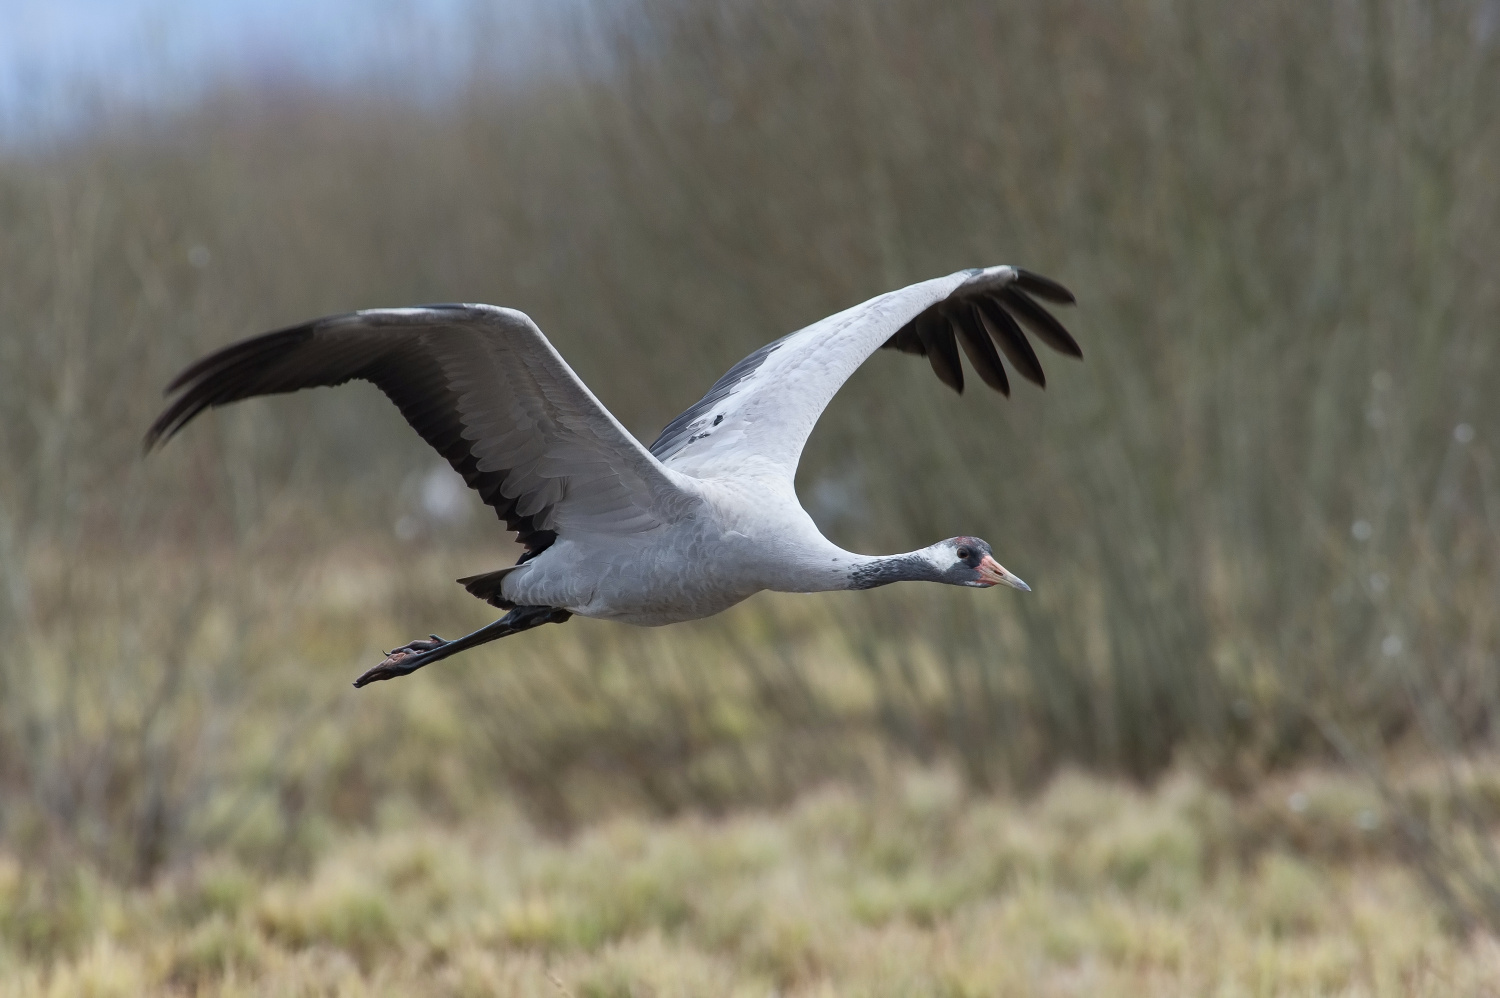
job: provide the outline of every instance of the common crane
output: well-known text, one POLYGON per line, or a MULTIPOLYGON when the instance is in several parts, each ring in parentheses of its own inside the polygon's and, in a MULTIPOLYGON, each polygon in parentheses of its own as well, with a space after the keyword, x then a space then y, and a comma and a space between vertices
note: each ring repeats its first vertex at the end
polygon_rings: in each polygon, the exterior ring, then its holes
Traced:
POLYGON ((960 535, 905 554, 870 556, 848 552, 825 538, 799 503, 792 483, 801 452, 820 414, 852 372, 880 347, 926 356, 939 379, 961 393, 964 381, 959 348, 988 387, 1010 394, 1002 353, 1019 375, 1044 387, 1044 373, 1022 327, 1062 354, 1082 358, 1075 339, 1036 299, 1063 305, 1076 300, 1062 285, 1017 266, 964 270, 880 295, 768 344, 741 360, 645 448, 589 390, 526 314, 480 303, 365 310, 326 318, 248 339, 221 349, 181 372, 166 391, 178 394, 145 435, 147 451, 164 442, 205 409, 252 397, 364 379, 382 389, 412 426, 496 512, 525 548, 516 565, 458 580, 470 593, 507 612, 501 619, 453 641, 433 635, 404 645, 356 679, 355 686, 402 676, 467 648, 578 614, 648 627, 715 615, 762 590, 801 592, 868 589, 900 581, 928 581, 961 586, 1030 588, 998 562, 984 539, 960 535))

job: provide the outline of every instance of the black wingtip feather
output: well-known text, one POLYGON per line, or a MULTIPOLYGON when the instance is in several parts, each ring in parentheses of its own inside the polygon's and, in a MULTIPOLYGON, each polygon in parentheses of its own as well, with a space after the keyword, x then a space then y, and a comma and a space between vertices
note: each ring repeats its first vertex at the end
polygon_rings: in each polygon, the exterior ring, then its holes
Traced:
POLYGON ((1015 320, 998 304, 990 299, 981 299, 975 306, 985 323, 986 330, 1020 375, 1045 389, 1046 381, 1045 374, 1033 349, 1015 320))
POLYGON ((1013 285, 1001 289, 996 296, 1004 307, 1053 349, 1070 356, 1081 359, 1083 355, 1081 348, 1059 321, 1017 287, 1013 285))
POLYGON ((169 382, 163 393, 168 398, 180 391, 181 395, 162 412, 145 434, 142 447, 147 453, 168 441, 189 422, 206 409, 257 394, 254 378, 267 364, 313 336, 316 323, 306 323, 244 339, 215 351, 186 368, 169 382))
POLYGON ((962 395, 964 387, 964 380, 953 327, 938 314, 929 311, 918 317, 916 328, 934 372, 942 382, 962 395))
POLYGON ((1017 276, 1014 282, 1017 287, 1044 300, 1057 304, 1076 305, 1076 298, 1071 291, 1059 283, 1036 273, 1020 268, 1014 268, 1017 276))
POLYGON ((1022 377, 1045 388, 1046 376, 1026 333, 1033 333, 1055 351, 1080 359, 1083 351, 1063 325, 1030 295, 1055 304, 1071 305, 1077 302, 1071 291, 1051 279, 1020 268, 1012 268, 1014 277, 997 267, 989 279, 982 279, 987 272, 977 270, 947 298, 928 308, 899 328, 881 346, 927 357, 938 379, 962 393, 963 371, 957 355, 960 346, 985 384, 1008 397, 1011 382, 1000 359, 1001 352, 1022 377))
POLYGON ((240 340, 208 355, 182 371, 166 387, 164 394, 169 395, 192 382, 202 381, 223 370, 284 352, 293 346, 312 337, 316 323, 305 323, 240 340))
POLYGON ((1009 382, 994 344, 983 328, 973 306, 959 305, 943 310, 958 331, 960 344, 971 365, 989 387, 1008 397, 1010 393, 1009 382))

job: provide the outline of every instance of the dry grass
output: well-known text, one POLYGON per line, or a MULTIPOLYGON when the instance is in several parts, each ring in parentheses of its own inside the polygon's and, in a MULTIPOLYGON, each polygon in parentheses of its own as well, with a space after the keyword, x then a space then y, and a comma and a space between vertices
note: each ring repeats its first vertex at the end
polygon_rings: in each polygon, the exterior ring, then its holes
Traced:
POLYGON ((605 821, 565 843, 546 840, 508 809, 489 810, 454 828, 409 821, 344 839, 304 874, 269 878, 228 858, 205 858, 148 889, 124 890, 82 875, 46 883, 12 859, 0 860, 3 995, 267 994, 626 995, 1483 995, 1500 979, 1500 947, 1484 936, 1458 941, 1442 931, 1413 878, 1381 848, 1381 826, 1358 817, 1379 802, 1345 776, 1311 773, 1239 804, 1180 773, 1147 795, 1069 772, 1031 802, 964 794, 954 772, 906 770, 873 798, 834 787, 804 796, 784 811, 653 822, 628 817, 605 821), (49 962, 36 955, 42 940, 60 939, 49 962), (1287 807, 1289 787, 1304 795, 1297 814, 1287 807))
MULTIPOLYGON (((396 618, 415 611, 459 626, 481 610, 454 586, 450 601, 431 601, 450 565, 436 556, 391 573, 386 555, 353 553, 309 567, 303 559, 237 565, 236 600, 188 615, 175 661, 115 659, 118 673, 74 687, 70 731, 16 761, 41 769, 35 785, 70 790, 73 811, 45 798, 10 814, 12 832, 0 868, 0 994, 543 994, 558 988, 573 995, 710 994, 1482 994, 1500 965, 1493 939, 1445 920, 1413 865, 1409 815, 1445 830, 1469 807, 1486 843, 1500 822, 1500 766, 1481 758, 1460 773, 1418 755, 1391 777, 1388 797, 1355 772, 1307 769, 1263 778, 1231 795, 1186 763, 1145 791, 1068 770, 1035 793, 999 795, 968 790, 960 761, 915 769, 888 733, 882 682, 827 620, 849 610, 838 599, 759 598, 725 624, 643 632, 587 623, 540 632, 416 680, 354 691, 347 684, 363 662, 404 634, 396 618), (176 660, 187 678, 163 720, 148 710, 176 660)), ((180 599, 199 562, 139 566, 115 597, 84 587, 92 605, 126 615, 180 599)), ((35 675, 62 684, 67 662, 128 627, 117 617, 51 631, 57 662, 37 661, 35 675)), ((942 661, 913 640, 910 664, 933 685, 932 715, 946 717, 942 661)))

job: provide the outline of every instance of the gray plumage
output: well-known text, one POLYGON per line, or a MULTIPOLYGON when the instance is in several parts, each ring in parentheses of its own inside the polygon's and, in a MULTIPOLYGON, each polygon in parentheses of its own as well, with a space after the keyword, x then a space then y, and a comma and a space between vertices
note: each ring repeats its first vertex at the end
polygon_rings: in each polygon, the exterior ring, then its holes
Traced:
POLYGON ((462 580, 471 593, 512 612, 502 620, 458 641, 421 640, 399 649, 358 683, 401 675, 474 644, 576 614, 642 625, 661 625, 715 614, 762 590, 801 592, 866 588, 907 580, 985 587, 998 584, 1027 588, 993 559, 988 543, 959 536, 907 554, 881 557, 848 553, 823 537, 797 500, 792 481, 803 448, 821 412, 854 370, 881 346, 927 356, 940 380, 962 392, 960 346, 986 385, 1009 394, 1002 354, 1023 377, 1044 385, 1041 369, 1022 327, 1065 354, 1082 356, 1071 336, 1031 295, 1060 304, 1073 299, 1061 285, 1014 267, 957 272, 884 294, 775 341, 740 361, 696 403, 671 422, 649 449, 638 443, 593 395, 527 316, 515 310, 472 304, 370 310, 327 318, 236 343, 187 368, 167 389, 179 393, 146 434, 148 449, 168 439, 203 410, 249 397, 361 379, 377 384, 415 427, 514 532, 525 548, 518 564, 462 580))

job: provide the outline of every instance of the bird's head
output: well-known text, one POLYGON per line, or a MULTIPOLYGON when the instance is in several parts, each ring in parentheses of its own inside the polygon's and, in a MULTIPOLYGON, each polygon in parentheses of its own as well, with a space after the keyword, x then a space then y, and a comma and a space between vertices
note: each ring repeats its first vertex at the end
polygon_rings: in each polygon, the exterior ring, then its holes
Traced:
POLYGON ((1026 583, 999 564, 993 556, 991 546, 979 537, 959 536, 939 542, 928 550, 941 575, 940 581, 948 584, 979 588, 987 588, 997 585, 1004 585, 1024 591, 1031 591, 1026 583))

